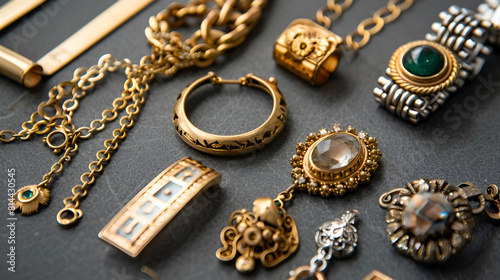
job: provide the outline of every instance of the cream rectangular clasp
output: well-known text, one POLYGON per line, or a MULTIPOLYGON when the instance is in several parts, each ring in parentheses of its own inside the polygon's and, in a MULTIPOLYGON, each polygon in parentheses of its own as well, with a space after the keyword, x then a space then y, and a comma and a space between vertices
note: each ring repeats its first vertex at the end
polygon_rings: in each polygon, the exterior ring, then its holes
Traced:
POLYGON ((99 237, 131 256, 136 257, 159 232, 192 200, 199 194, 209 188, 214 186, 218 187, 221 180, 221 174, 207 167, 203 166, 200 162, 187 158, 183 158, 164 170, 133 198, 99 233, 99 237))

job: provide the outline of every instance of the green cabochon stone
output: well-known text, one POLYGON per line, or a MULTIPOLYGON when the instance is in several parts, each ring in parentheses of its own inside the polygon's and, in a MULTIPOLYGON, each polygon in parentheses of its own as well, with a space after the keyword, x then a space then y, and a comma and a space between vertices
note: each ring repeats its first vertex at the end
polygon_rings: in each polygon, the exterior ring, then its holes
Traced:
POLYGON ((442 54, 436 49, 430 46, 423 45, 414 47, 407 51, 404 55, 402 61, 404 68, 410 73, 417 76, 423 77, 427 77, 432 76, 440 72, 444 65, 444 58, 442 54))

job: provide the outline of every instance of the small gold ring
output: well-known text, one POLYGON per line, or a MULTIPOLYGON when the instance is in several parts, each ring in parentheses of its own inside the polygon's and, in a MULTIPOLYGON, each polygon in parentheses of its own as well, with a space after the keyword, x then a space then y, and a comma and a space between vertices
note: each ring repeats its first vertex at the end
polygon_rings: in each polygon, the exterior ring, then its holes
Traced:
POLYGON ((63 130, 57 129, 58 130, 54 130, 48 134, 46 138, 44 139, 46 144, 52 149, 61 149, 65 147, 68 142, 68 137, 67 133, 63 130), (57 144, 53 141, 56 140, 52 138, 57 135, 60 134, 64 137, 63 143, 57 144))
POLYGON ((287 108, 285 100, 282 94, 277 87, 277 83, 276 79, 271 77, 268 81, 251 74, 236 80, 226 80, 219 78, 214 72, 209 72, 209 74, 195 81, 186 87, 180 94, 174 107, 173 118, 174 127, 182 140, 192 147, 202 152, 215 155, 237 155, 249 153, 262 147, 271 142, 284 127, 287 117, 287 108), (238 84, 246 86, 256 87, 269 93, 273 99, 273 107, 272 112, 268 119, 259 127, 251 131, 237 135, 216 135, 205 132, 199 129, 192 124, 187 117, 185 109, 186 100, 191 92, 198 87, 207 83, 218 84, 238 84))

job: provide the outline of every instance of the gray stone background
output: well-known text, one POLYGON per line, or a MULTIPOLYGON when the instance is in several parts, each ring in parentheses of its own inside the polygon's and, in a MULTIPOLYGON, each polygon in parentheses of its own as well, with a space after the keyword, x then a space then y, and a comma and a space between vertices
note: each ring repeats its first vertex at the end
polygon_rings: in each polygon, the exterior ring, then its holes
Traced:
MULTIPOLYGON (((273 41, 292 20, 303 17, 311 18, 326 1, 274 0, 269 3, 260 22, 243 44, 217 59, 215 64, 205 69, 188 69, 169 79, 157 78, 151 87, 139 118, 81 205, 85 215, 77 226, 66 230, 57 224, 55 217, 73 187, 117 124, 110 124, 92 139, 81 142, 78 153, 51 185, 52 202, 35 216, 16 216, 16 273, 7 272, 7 169, 15 167, 17 187, 38 183, 57 158, 38 136, 26 141, 0 145, 0 221, 0 279, 151 279, 139 270, 145 264, 166 279, 284 279, 290 269, 307 264, 317 250, 313 238, 317 227, 354 207, 360 211, 358 252, 349 259, 330 262, 327 279, 360 279, 375 268, 396 279, 497 279, 500 274, 498 255, 500 251, 499 226, 480 214, 475 217, 474 239, 462 254, 441 265, 423 265, 401 255, 390 245, 385 232, 385 212, 376 201, 383 192, 420 178, 441 178, 455 184, 465 181, 473 182, 483 189, 490 183, 500 183, 499 158, 500 57, 497 50, 489 58, 478 79, 469 83, 427 122, 417 126, 399 120, 374 102, 372 91, 395 49, 406 42, 423 39, 440 12, 453 4, 475 9, 481 1, 418 1, 396 21, 389 25, 356 55, 345 55, 336 73, 323 86, 313 87, 276 65, 272 58, 273 41), (287 210, 297 223, 301 241, 299 250, 287 261, 272 269, 266 269, 259 265, 250 275, 240 275, 231 263, 221 263, 215 257, 215 251, 220 246, 219 232, 228 222, 230 214, 236 209, 250 208, 255 197, 275 196, 291 183, 289 159, 295 152, 295 145, 311 133, 336 123, 366 131, 378 138, 383 155, 380 168, 369 183, 342 198, 324 199, 304 193, 298 194, 287 210), (262 151, 243 157, 219 157, 203 154, 185 145, 176 134, 171 123, 171 114, 176 97, 185 85, 211 70, 226 78, 238 78, 251 72, 263 77, 275 76, 289 106, 289 119, 284 131, 262 151), (125 204, 164 168, 185 156, 189 156, 222 173, 223 177, 220 191, 196 200, 171 223, 137 259, 131 258, 100 240, 96 235, 125 204)), ((74 68, 95 65, 100 56, 107 53, 136 62, 150 51, 143 33, 149 17, 161 11, 170 1, 159 0, 152 4, 70 64, 35 88, 28 90, 0 76, 0 128, 16 130, 47 97, 48 90, 57 83, 71 79, 74 68)), ((38 59, 115 1, 91 1, 50 0, 0 33, 0 43, 34 60, 38 59)), ((216 89, 206 86, 195 93, 188 108, 192 122, 207 131, 220 134, 232 134, 247 131, 260 125, 271 111, 270 97, 260 91, 232 86, 216 89)), ((83 100, 74 118, 76 125, 87 125, 101 114, 121 92, 124 77, 120 73, 111 75, 83 100)), ((334 26, 333 31, 344 37, 363 19, 385 4, 386 0, 368 1, 356 1, 334 26)), ((186 34, 193 33, 194 27, 182 30, 186 34)))

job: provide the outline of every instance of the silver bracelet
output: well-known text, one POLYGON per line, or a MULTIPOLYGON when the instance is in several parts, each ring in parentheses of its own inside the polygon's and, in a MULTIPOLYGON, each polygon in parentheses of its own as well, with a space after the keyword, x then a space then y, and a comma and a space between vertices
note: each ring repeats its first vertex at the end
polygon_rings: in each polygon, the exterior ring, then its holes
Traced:
POLYGON ((377 82, 381 85, 373 90, 377 102, 401 118, 416 124, 425 119, 444 104, 448 98, 464 85, 465 81, 472 79, 477 76, 484 64, 485 58, 493 51, 489 45, 500 45, 499 27, 500 19, 499 0, 490 0, 478 7, 478 13, 454 5, 439 14, 441 22, 432 24, 432 33, 428 33, 425 40, 410 42, 397 49, 391 58, 385 76, 380 76, 377 82))

